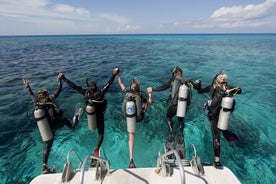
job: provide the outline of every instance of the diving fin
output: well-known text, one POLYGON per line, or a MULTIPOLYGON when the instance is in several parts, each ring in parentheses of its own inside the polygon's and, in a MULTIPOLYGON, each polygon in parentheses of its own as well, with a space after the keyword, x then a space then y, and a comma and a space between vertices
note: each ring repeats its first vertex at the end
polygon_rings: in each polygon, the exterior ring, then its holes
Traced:
POLYGON ((73 125, 74 129, 75 127, 78 123, 80 119, 81 115, 82 117, 83 109, 81 108, 77 108, 75 111, 75 113, 73 119, 73 125))
POLYGON ((232 131, 228 130, 224 130, 226 131, 222 131, 222 133, 225 139, 229 142, 238 142, 239 140, 239 139, 236 134, 235 135, 232 131))

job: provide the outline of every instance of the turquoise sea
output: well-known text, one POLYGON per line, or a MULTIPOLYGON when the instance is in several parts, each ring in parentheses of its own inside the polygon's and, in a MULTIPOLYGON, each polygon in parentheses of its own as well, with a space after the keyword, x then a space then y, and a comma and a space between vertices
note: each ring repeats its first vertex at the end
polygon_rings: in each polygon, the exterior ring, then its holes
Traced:
MULTIPOLYGON (((43 144, 36 124, 31 121, 33 105, 22 82, 22 78, 27 78, 34 92, 45 87, 51 94, 55 91, 57 84, 57 76, 60 71, 78 85, 85 87, 85 80, 97 80, 99 86, 104 85, 110 77, 113 68, 119 66, 123 80, 127 87, 135 75, 140 81, 143 92, 149 86, 156 86, 165 83, 170 77, 174 67, 179 66, 183 67, 184 76, 192 80, 201 79, 203 87, 210 84, 215 74, 222 69, 227 73, 230 86, 240 86, 244 92, 240 95, 236 95, 236 107, 230 121, 230 129, 238 135, 240 141, 236 143, 229 143, 222 137, 221 144, 221 163, 230 168, 243 184, 269 184, 276 183, 276 107, 276 34, 221 34, 215 35, 201 34, 196 35, 87 35, 65 36, 20 36, 0 37, 0 144, 0 183, 7 184, 22 184, 29 183, 33 178, 41 173, 43 144)), ((161 148, 167 137, 168 131, 165 121, 166 101, 170 91, 153 92, 153 105, 148 109, 144 121, 138 124, 135 139, 134 161, 137 167, 143 167, 156 166, 157 153, 161 148)), ((128 146, 128 136, 125 123, 121 118, 121 106, 123 97, 116 78, 106 97, 108 105, 105 115, 105 138, 102 146, 111 164, 111 168, 127 168, 129 163, 128 146)), ((202 108, 204 103, 209 99, 209 94, 199 94, 194 89, 192 103, 186 116, 184 133, 186 146, 192 143, 196 146, 198 154, 203 162, 213 162, 213 155, 210 126, 206 113, 202 108)), ((58 171, 62 171, 66 158, 67 152, 72 148, 78 151, 82 159, 93 151, 96 145, 97 131, 88 131, 86 115, 84 113, 76 130, 72 131, 66 127, 57 131, 48 164, 56 167, 58 171)), ((65 116, 71 119, 76 108, 85 106, 83 97, 64 83, 62 92, 56 101, 65 112, 65 116)))

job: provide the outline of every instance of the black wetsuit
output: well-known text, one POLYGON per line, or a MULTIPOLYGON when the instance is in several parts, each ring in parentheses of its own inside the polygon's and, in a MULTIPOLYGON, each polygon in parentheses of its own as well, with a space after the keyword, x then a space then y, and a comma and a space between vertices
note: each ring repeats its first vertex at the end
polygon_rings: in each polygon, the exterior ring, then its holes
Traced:
MULTIPOLYGON (((31 88, 28 85, 28 92, 32 100, 36 106, 38 105, 43 107, 45 109, 47 118, 49 122, 53 135, 54 136, 56 130, 66 125, 71 129, 75 128, 74 127, 72 123, 67 119, 63 117, 63 115, 62 110, 59 110, 52 105, 50 104, 41 104, 39 99, 35 96, 31 88), (50 115, 49 111, 52 111, 54 115, 50 115)), ((52 140, 45 141, 45 144, 43 152, 43 164, 47 164, 50 152, 50 150, 52 146, 54 138, 50 139, 52 140)), ((45 102, 49 102, 52 103, 54 99, 56 99, 59 95, 61 91, 62 87, 62 84, 60 80, 59 81, 57 89, 54 94, 48 96, 45 100, 45 102)))
POLYGON ((116 75, 113 74, 109 80, 101 89, 97 89, 97 91, 94 91, 94 92, 88 89, 83 89, 82 87, 78 86, 69 80, 64 77, 64 79, 63 80, 72 88, 77 91, 84 96, 86 104, 92 103, 89 101, 92 101, 95 106, 96 112, 96 117, 98 133, 98 139, 97 148, 100 148, 104 138, 104 113, 106 109, 107 102, 104 98, 105 93, 107 92, 109 88, 112 84, 114 80, 116 75))
MULTIPOLYGON (((172 118, 176 115, 177 109, 177 105, 178 99, 177 101, 178 95, 179 94, 176 94, 174 99, 171 98, 171 95, 168 100, 169 106, 166 116, 167 124, 171 132, 173 131, 173 125, 172 118)), ((162 91, 168 89, 172 87, 172 83, 174 82, 175 78, 176 77, 172 77, 168 82, 163 85, 153 88, 152 87, 152 91, 162 91)), ((184 118, 182 117, 178 117, 179 128, 179 132, 182 133, 184 129, 184 118)), ((188 83, 192 84, 195 89, 200 89, 200 85, 195 83, 194 83, 188 79, 187 79, 183 77, 186 83, 188 83)), ((188 99, 188 104, 189 106, 190 102, 188 99)))
MULTIPOLYGON (((211 128, 213 140, 213 145, 214 153, 215 157, 220 157, 220 136, 221 130, 217 127, 218 123, 219 114, 221 107, 221 102, 222 98, 228 95, 239 94, 241 93, 241 89, 240 88, 236 88, 233 90, 232 90, 230 94, 227 94, 226 91, 219 87, 214 88, 213 85, 210 85, 200 90, 198 90, 198 93, 203 93, 210 92, 210 93, 212 99, 211 104, 207 107, 208 111, 208 119, 210 120, 211 124, 211 128)), ((232 89, 232 87, 228 86, 226 86, 226 89, 232 89)))

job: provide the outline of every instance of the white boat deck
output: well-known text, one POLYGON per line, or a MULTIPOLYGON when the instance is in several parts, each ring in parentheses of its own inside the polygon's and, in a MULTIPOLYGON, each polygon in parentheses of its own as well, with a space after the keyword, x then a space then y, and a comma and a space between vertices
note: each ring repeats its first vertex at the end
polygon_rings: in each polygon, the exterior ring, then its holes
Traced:
MULTIPOLYGON (((102 179, 96 180, 96 169, 89 169, 85 174, 83 183, 88 184, 86 183, 116 184, 174 184, 181 183, 181 179, 180 170, 177 168, 173 168, 171 176, 162 176, 161 172, 158 175, 155 171, 157 168, 154 167, 150 168, 146 168, 124 169, 116 169, 112 170, 102 179)), ((216 169, 212 166, 204 166, 205 175, 201 176, 196 176, 193 171, 191 167, 184 167, 185 173, 185 183, 188 184, 240 184, 239 180, 236 177, 232 172, 232 171, 225 167, 222 169, 216 169)), ((80 172, 77 172, 70 182, 62 182, 62 173, 50 174, 41 175, 36 177, 30 184, 63 184, 61 183, 76 184, 81 183, 80 181, 81 179, 80 172)))
POLYGON ((58 173, 39 175, 31 181, 31 184, 61 184, 65 183, 70 184, 89 184, 93 183, 110 184, 240 184, 240 182, 230 169, 223 167, 223 169, 217 169, 212 166, 202 166, 200 159, 197 155, 195 147, 191 145, 194 150, 194 155, 192 159, 181 159, 177 151, 175 150, 165 151, 165 154, 159 156, 157 160, 157 166, 155 167, 124 169, 110 169, 109 161, 100 157, 96 157, 92 155, 87 155, 83 161, 80 158, 76 151, 72 149, 67 153, 67 160, 62 173, 58 173), (71 153, 75 153, 79 159, 80 163, 80 167, 74 169, 70 161, 70 157, 71 153), (94 159, 96 164, 95 167, 88 166, 89 160, 94 159))

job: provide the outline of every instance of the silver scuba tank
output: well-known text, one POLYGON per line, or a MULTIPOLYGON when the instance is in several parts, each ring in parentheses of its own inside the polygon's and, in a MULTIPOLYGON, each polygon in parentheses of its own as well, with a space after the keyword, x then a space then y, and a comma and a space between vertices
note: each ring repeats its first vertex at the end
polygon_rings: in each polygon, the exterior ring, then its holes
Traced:
POLYGON ((176 116, 179 117, 185 117, 187 106, 189 93, 189 89, 187 85, 184 84, 180 86, 179 89, 178 97, 177 110, 176 116))
POLYGON ((37 121, 38 128, 43 141, 47 141, 52 139, 53 137, 53 136, 49 123, 48 119, 47 119, 45 110, 41 108, 36 108, 34 112, 34 116, 37 121))
POLYGON ((135 103, 132 101, 127 101, 126 104, 126 115, 127 125, 127 129, 129 133, 134 133, 136 129, 136 112, 135 103))
POLYGON ((230 116, 233 110, 234 100, 234 98, 232 97, 223 97, 221 103, 221 107, 222 107, 219 114, 218 124, 218 128, 222 130, 227 130, 228 128, 228 127, 230 116))
POLYGON ((87 118, 88 122, 88 126, 89 130, 95 130, 97 128, 96 115, 96 110, 94 106, 92 105, 87 105, 86 108, 87 118))

